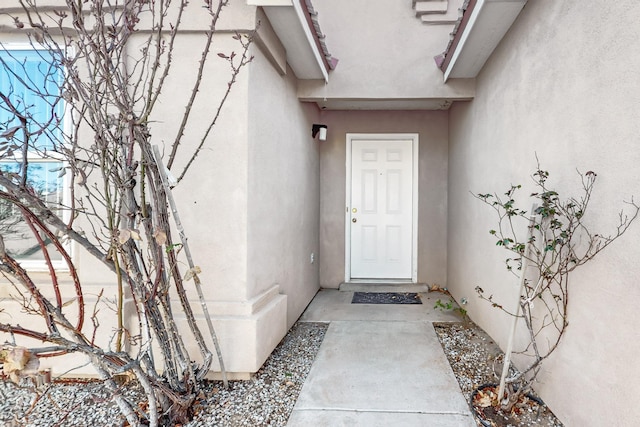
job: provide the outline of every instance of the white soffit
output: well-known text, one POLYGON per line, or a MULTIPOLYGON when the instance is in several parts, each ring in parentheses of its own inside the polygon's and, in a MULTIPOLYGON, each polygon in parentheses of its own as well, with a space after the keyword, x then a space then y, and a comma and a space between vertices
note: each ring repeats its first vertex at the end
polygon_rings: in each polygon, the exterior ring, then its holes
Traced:
POLYGON ((497 46, 513 23, 528 0, 478 0, 474 9, 455 49, 452 53, 452 58, 444 73, 444 80, 451 78, 475 78, 480 71, 488 58, 497 46))
POLYGON ((403 110, 447 110, 451 105, 453 101, 446 99, 359 99, 339 99, 313 100, 323 110, 392 110, 396 111, 403 110))
POLYGON ((298 79, 323 79, 328 82, 328 73, 311 29, 308 24, 303 8, 298 0, 247 0, 247 4, 262 7, 280 41, 285 48, 287 57, 287 61, 298 79))

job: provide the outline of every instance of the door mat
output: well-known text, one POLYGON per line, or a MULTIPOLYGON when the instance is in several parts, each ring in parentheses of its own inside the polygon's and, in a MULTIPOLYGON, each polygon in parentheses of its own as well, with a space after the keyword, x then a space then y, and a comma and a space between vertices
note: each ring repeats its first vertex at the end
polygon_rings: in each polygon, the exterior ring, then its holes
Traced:
POLYGON ((417 293, 400 293, 388 292, 384 293, 368 292, 354 292, 353 298, 351 303, 354 304, 422 304, 420 297, 417 293))

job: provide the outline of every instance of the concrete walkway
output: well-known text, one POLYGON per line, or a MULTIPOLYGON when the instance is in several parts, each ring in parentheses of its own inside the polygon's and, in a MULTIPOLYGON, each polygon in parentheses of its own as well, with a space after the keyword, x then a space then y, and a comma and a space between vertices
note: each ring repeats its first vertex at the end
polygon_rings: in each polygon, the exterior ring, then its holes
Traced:
POLYGON ((313 322, 329 322, 327 333, 287 425, 291 427, 386 426, 473 427, 476 425, 440 345, 432 325, 434 321, 459 321, 455 315, 433 309, 434 303, 443 295, 420 293, 423 305, 384 305, 350 304, 354 292, 333 290, 321 290, 299 320, 313 322))

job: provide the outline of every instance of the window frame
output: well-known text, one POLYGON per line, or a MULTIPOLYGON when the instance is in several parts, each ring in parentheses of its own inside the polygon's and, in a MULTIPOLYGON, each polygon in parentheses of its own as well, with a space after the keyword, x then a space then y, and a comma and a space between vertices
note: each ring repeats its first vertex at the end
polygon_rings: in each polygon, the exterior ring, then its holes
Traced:
MULTIPOLYGON (((69 176, 65 173, 61 178, 61 204, 62 212, 61 219, 65 222, 69 221, 72 213, 69 208, 71 205, 71 193, 69 176)), ((28 150, 26 159, 30 164, 38 162, 47 163, 62 163, 63 169, 67 166, 64 156, 58 153, 48 151, 46 156, 39 155, 36 150, 28 150)), ((44 47, 40 48, 28 43, 19 43, 11 42, 9 43, 0 43, 0 50, 5 51, 12 51, 51 52, 44 47)), ((48 271, 49 267, 45 259, 35 260, 17 257, 16 259, 26 271, 41 272, 48 271)), ((63 144, 67 144, 64 135, 68 135, 71 128, 71 121, 67 119, 69 113, 64 99, 60 97, 62 116, 62 124, 61 128, 62 136, 59 141, 63 144)), ((59 259, 51 259, 51 266, 57 271, 69 271, 69 266, 65 260, 61 255, 59 259)), ((13 154, 13 160, 0 160, 0 163, 9 164, 21 163, 24 158, 21 151, 13 154)), ((69 239, 63 239, 62 244, 64 248, 72 259, 74 258, 74 247, 69 239)), ((61 80, 64 80, 66 70, 62 67, 61 72, 61 80)), ((54 247, 51 253, 57 253, 54 247)))

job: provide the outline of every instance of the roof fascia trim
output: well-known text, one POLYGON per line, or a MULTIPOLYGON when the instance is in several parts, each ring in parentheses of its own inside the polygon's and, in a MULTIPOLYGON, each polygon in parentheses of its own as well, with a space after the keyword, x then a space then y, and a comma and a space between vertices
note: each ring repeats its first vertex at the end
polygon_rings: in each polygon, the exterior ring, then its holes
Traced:
MULTIPOLYGON (((503 33, 499 40, 497 40, 484 60, 483 65, 517 18, 521 10, 526 4, 528 0, 471 0, 468 7, 463 16, 459 31, 457 31, 451 44, 451 49, 447 53, 441 66, 444 76, 444 82, 448 80, 456 64, 460 58, 465 53, 465 49, 476 26, 480 26, 478 23, 487 18, 488 14, 486 6, 490 4, 496 5, 502 3, 511 5, 518 5, 517 13, 504 15, 508 19, 504 21, 503 33)), ((475 78, 476 76, 465 76, 465 78, 475 78)))
MULTIPOLYGON (((446 63, 446 67, 444 70, 444 81, 447 81, 451 72, 463 50, 471 32, 477 20, 481 10, 484 6, 485 0, 478 0, 476 1, 472 0, 469 9, 471 12, 462 32, 457 32, 460 36, 457 42, 454 40, 455 47, 450 60, 446 63)), ((464 23, 464 16, 463 21, 464 23)))
POLYGON ((319 46, 319 42, 317 39, 317 34, 311 31, 312 25, 311 18, 305 6, 304 9, 300 1, 293 1, 293 6, 296 12, 296 14, 302 26, 310 48, 311 48, 313 55, 316 60, 326 83, 329 79, 328 72, 328 65, 319 46))
POLYGON ((328 65, 320 49, 317 37, 312 30, 312 22, 306 7, 303 7, 299 0, 247 0, 247 4, 251 6, 258 6, 267 9, 274 7, 293 7, 298 22, 294 24, 300 25, 305 36, 306 42, 310 50, 325 81, 328 82, 328 65))

